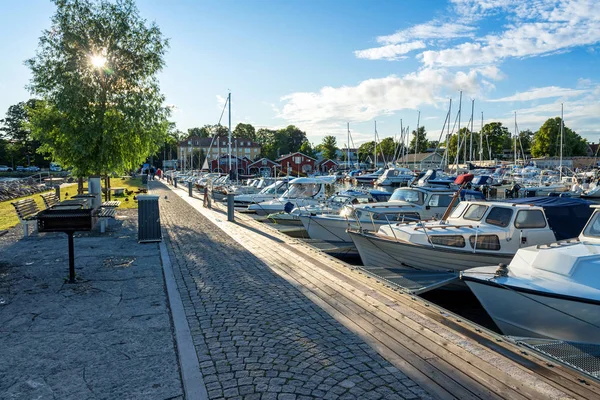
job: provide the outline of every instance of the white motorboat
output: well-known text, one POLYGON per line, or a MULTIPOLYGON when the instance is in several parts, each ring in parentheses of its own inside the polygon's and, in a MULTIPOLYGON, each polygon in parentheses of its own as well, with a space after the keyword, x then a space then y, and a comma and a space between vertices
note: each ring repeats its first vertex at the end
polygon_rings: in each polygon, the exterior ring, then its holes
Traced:
MULTIPOLYGON (((318 239, 340 247, 355 246, 346 230, 350 228, 373 231, 377 231, 380 227, 391 222, 416 221, 423 219, 437 218, 441 217, 451 201, 456 190, 432 187, 408 187, 396 189, 387 202, 364 204, 347 205, 338 214, 324 213, 320 215, 301 215, 300 219, 311 239, 318 239)), ((484 199, 481 192, 468 191, 462 190, 461 199, 484 199)))
POLYGON ((473 292, 500 329, 506 335, 556 339, 600 345, 600 244, 600 206, 593 206, 595 211, 577 240, 553 243, 546 245, 529 247, 518 250, 513 260, 508 266, 488 266, 470 269, 463 272, 461 278, 473 292))
POLYGON ((410 169, 406 168, 390 168, 385 170, 383 174, 375 181, 375 184, 379 186, 405 186, 413 179, 415 175, 410 169))
POLYGON ((459 271, 473 267, 503 263, 509 263, 518 249, 528 246, 549 243, 566 238, 575 237, 590 215, 589 203, 583 200, 557 197, 543 197, 510 202, 485 202, 477 201, 461 202, 445 221, 385 224, 376 232, 353 230, 348 231, 359 252, 364 265, 382 267, 396 266, 400 265, 422 270, 449 271, 459 271), (543 205, 535 205, 536 200, 543 205))
POLYGON ((385 169, 383 168, 379 168, 378 170, 372 173, 371 173, 360 175, 353 176, 353 177, 357 184, 371 184, 375 182, 385 171, 385 169))
POLYGON ((234 198, 234 205, 237 207, 246 207, 252 204, 255 204, 274 199, 278 198, 285 193, 288 189, 288 180, 279 180, 263 189, 257 193, 253 194, 246 194, 236 195, 234 198))
POLYGON ((333 195, 324 202, 307 206, 296 207, 289 212, 280 212, 268 215, 267 219, 275 223, 281 224, 303 226, 299 216, 307 215, 334 214, 338 213, 346 206, 351 206, 355 204, 372 204, 378 202, 386 202, 393 193, 377 190, 362 190, 350 189, 333 195))
POLYGON ((318 204, 334 193, 334 184, 336 180, 335 176, 329 175, 320 177, 306 177, 293 179, 289 183, 289 189, 278 198, 271 200, 249 205, 248 210, 262 216, 284 211, 291 211, 293 208, 314 205, 318 204))

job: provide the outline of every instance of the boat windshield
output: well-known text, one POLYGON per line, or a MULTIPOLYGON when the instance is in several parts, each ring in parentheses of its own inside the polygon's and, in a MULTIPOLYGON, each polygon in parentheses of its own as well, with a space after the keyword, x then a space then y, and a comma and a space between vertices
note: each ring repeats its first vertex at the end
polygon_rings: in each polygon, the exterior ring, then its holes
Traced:
POLYGON ((592 217, 590 221, 586 226, 584 230, 583 235, 589 237, 600 238, 600 214, 599 212, 595 212, 592 217))
POLYGON ((348 218, 355 218, 354 213, 354 208, 351 206, 346 206, 344 207, 343 207, 339 214, 341 217, 348 218))
POLYGON ((405 189, 397 189, 392 195, 388 201, 398 200, 421 205, 423 204, 423 193, 417 190, 405 189))
POLYGON ((465 219, 470 220, 477 221, 481 220, 486 211, 487 211, 488 207, 484 205, 474 204, 472 204, 465 213, 463 217, 465 219))
POLYGON ((457 207, 453 210, 449 217, 450 218, 459 218, 468 205, 468 203, 459 203, 457 207))
POLYGON ((284 197, 293 198, 303 198, 314 197, 319 191, 320 185, 316 183, 303 183, 301 184, 292 184, 290 188, 284 195, 284 197))
POLYGON ((262 189, 259 193, 260 194, 272 194, 281 193, 281 191, 277 189, 281 188, 285 188, 286 186, 285 184, 281 183, 274 183, 262 189))

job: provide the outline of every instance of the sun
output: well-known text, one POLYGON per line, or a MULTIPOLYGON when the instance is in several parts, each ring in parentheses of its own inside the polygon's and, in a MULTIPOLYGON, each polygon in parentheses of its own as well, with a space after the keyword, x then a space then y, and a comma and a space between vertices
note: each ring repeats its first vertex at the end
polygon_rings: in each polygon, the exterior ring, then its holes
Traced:
POLYGON ((106 57, 102 55, 92 55, 90 58, 91 64, 96 68, 103 68, 106 63, 106 57))

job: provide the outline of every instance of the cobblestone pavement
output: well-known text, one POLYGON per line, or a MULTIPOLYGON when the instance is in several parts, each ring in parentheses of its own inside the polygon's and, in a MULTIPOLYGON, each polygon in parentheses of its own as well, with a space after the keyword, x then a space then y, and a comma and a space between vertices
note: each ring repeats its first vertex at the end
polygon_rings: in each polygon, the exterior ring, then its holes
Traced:
POLYGON ((178 196, 158 183, 152 183, 152 193, 160 195, 161 219, 167 234, 165 238, 209 395, 211 399, 349 399, 412 399, 430 396, 359 338, 314 304, 293 286, 270 270, 267 266, 215 226, 178 196))
POLYGON ((157 244, 137 244, 137 210, 117 210, 119 220, 110 226, 105 234, 94 232, 76 234, 74 242, 77 284, 64 283, 68 273, 67 236, 61 233, 35 234, 25 239, 19 225, 0 238, 0 399, 182 399, 183 395, 157 244))

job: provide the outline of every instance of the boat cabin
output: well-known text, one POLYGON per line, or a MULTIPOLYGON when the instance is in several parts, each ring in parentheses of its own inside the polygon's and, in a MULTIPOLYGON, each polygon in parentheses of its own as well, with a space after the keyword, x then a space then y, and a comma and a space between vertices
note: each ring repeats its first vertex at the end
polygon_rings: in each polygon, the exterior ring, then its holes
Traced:
MULTIPOLYGON (((393 236, 400 240, 431 247, 452 249, 462 251, 483 253, 488 252, 495 252, 499 254, 513 254, 521 247, 550 243, 560 239, 564 239, 568 232, 573 230, 573 226, 568 227, 560 226, 558 219, 553 223, 549 220, 545 208, 539 205, 524 203, 466 201, 458 204, 446 221, 438 221, 408 225, 398 224, 382 227, 379 232, 385 235, 393 236)), ((569 225, 578 225, 579 231, 582 225, 574 220, 569 225)), ((551 198, 563 200, 572 201, 572 199, 551 198)), ((579 204, 585 208, 590 208, 584 204, 579 204)))

